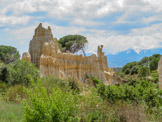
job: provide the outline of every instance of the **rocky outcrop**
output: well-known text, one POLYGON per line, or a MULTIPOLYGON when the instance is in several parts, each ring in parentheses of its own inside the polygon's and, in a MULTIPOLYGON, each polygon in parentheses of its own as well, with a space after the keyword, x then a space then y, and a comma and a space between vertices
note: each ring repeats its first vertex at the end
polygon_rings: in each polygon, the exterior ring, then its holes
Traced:
POLYGON ((24 60, 30 62, 31 62, 31 58, 30 53, 26 52, 24 52, 22 56, 22 60, 24 60))
POLYGON ((98 48, 97 55, 94 54, 90 56, 75 55, 69 52, 63 53, 59 50, 57 39, 53 37, 50 27, 48 27, 48 29, 43 28, 41 23, 35 30, 35 33, 32 40, 30 42, 29 52, 31 56, 31 62, 35 64, 40 70, 41 76, 46 76, 53 75, 60 78, 74 78, 80 81, 84 82, 84 79, 85 81, 87 75, 90 76, 94 76, 96 77, 107 84, 110 84, 110 82, 112 74, 111 69, 108 68, 107 55, 106 57, 103 51, 102 52, 103 46, 104 45, 98 46, 98 48))
POLYGON ((158 66, 159 79, 159 88, 162 89, 162 56, 161 56, 158 66))
POLYGON ((51 29, 49 26, 48 29, 43 28, 41 22, 38 27, 35 29, 35 33, 32 40, 30 42, 29 48, 29 52, 31 56, 31 62, 34 63, 38 68, 40 65, 40 58, 42 54, 42 51, 44 43, 47 42, 53 41, 53 39, 54 39, 52 34, 51 29))

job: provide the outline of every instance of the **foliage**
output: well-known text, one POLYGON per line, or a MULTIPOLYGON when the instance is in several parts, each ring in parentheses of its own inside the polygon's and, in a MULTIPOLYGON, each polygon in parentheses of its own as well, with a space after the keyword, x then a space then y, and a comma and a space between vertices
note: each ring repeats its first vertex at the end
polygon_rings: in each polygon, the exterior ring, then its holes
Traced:
POLYGON ((127 64, 124 66, 123 65, 122 72, 124 72, 126 74, 130 74, 130 70, 139 63, 136 62, 132 62, 127 64))
POLYGON ((77 109, 76 102, 77 104, 77 97, 70 92, 64 92, 59 88, 55 88, 53 89, 53 93, 48 95, 48 94, 45 88, 43 88, 39 80, 36 85, 33 80, 30 89, 26 89, 26 92, 29 98, 29 101, 24 100, 24 121, 36 122, 45 121, 49 121, 47 122, 54 121, 68 121, 74 114, 77 109))
POLYGON ((160 112, 161 110, 162 102, 161 98, 162 96, 162 90, 159 89, 158 90, 156 85, 149 81, 143 80, 138 80, 136 81, 132 81, 132 83, 126 84, 122 84, 118 86, 114 85, 104 86, 103 84, 99 84, 97 88, 97 90, 100 96, 104 99, 113 104, 114 102, 119 101, 125 101, 129 103, 134 103, 139 104, 144 102, 145 103, 147 107, 147 111, 153 113, 151 112, 159 113, 160 116, 162 113, 160 112))
POLYGON ((150 73, 150 69, 147 67, 140 67, 139 72, 139 76, 141 77, 145 77, 149 75, 150 73))
POLYGON ((153 71, 152 70, 151 76, 152 80, 154 83, 158 83, 159 78, 159 74, 158 74, 157 70, 153 71))
POLYGON ((20 122, 22 118, 23 114, 22 109, 22 105, 20 104, 8 102, 5 102, 0 100, 0 122, 20 122))
POLYGON ((9 46, 0 45, 0 60, 7 64, 8 64, 15 61, 20 58, 20 55, 16 48, 9 46))
POLYGON ((62 90, 65 91, 73 90, 78 93, 79 93, 80 90, 78 82, 72 78, 68 79, 63 79, 57 78, 53 76, 47 76, 49 77, 45 77, 41 78, 42 82, 42 85, 46 88, 48 93, 52 93, 53 92, 53 88, 58 87, 62 90))
POLYGON ((79 35, 69 35, 65 36, 61 38, 60 38, 58 42, 59 42, 59 44, 61 51, 66 52, 66 51, 70 51, 71 53, 75 53, 79 51, 79 50, 83 50, 82 51, 84 54, 85 56, 85 49, 84 51, 85 46, 88 42, 86 38, 86 37, 79 35))
POLYGON ((70 89, 74 90, 75 92, 79 93, 80 90, 78 82, 73 78, 69 78, 71 79, 68 79, 68 81, 70 89))
POLYGON ((20 84, 28 85, 30 78, 30 77, 36 80, 38 77, 39 79, 39 73, 38 69, 34 66, 35 65, 26 61, 16 60, 18 61, 16 61, 12 64, 7 65, 5 64, 1 64, 0 67, 0 81, 11 85, 20 84))
POLYGON ((8 80, 9 76, 9 69, 8 65, 1 63, 0 66, 0 81, 5 83, 9 83, 8 82, 9 78, 8 80))
POLYGON ((10 64, 9 69, 9 78, 8 83, 12 85, 19 84, 21 84, 28 85, 31 78, 35 80, 38 78, 39 78, 39 73, 38 69, 34 66, 35 65, 26 61, 17 60, 14 64, 10 64))
POLYGON ((148 67, 151 72, 155 70, 157 70, 158 66, 158 63, 160 59, 160 54, 155 54, 149 57, 145 57, 138 62, 131 62, 122 67, 122 72, 126 74, 127 75, 131 75, 140 74, 139 72, 142 70, 147 70, 147 73, 146 74, 142 74, 142 76, 147 76, 148 72, 149 71, 145 68, 143 67, 148 67))
POLYGON ((22 100, 27 98, 27 97, 24 91, 24 86, 19 84, 19 85, 10 86, 6 92, 4 98, 6 101, 10 101, 13 102, 18 103, 22 102, 22 100))
POLYGON ((0 83, 0 98, 1 96, 4 97, 7 91, 9 86, 8 85, 8 84, 1 82, 0 83))
POLYGON ((158 67, 158 63, 160 58, 155 58, 151 60, 150 63, 150 70, 152 71, 157 69, 158 67))

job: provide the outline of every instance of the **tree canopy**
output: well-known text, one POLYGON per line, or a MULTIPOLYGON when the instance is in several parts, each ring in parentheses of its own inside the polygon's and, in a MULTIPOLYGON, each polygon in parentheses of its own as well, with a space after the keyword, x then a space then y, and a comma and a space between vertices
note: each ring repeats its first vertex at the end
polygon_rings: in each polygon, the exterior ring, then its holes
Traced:
POLYGON ((65 36, 61 38, 60 38, 58 42, 59 42, 59 46, 62 52, 70 51, 71 53, 75 53, 79 51, 80 50, 82 51, 84 55, 86 55, 85 52, 85 46, 88 42, 86 38, 87 37, 85 37, 81 35, 68 35, 66 36, 65 36))
POLYGON ((3 82, 11 85, 20 84, 28 85, 31 78, 32 79, 37 80, 35 79, 39 78, 39 72, 37 68, 36 69, 35 65, 29 62, 20 60, 17 60, 12 64, 13 63, 7 64, 0 63, 0 82, 3 82))
POLYGON ((21 57, 20 56, 20 55, 16 48, 12 47, 13 46, 8 46, 0 45, 0 60, 6 64, 10 64, 8 63, 13 62, 21 57))
POLYGON ((122 67, 122 72, 126 74, 132 74, 130 75, 142 73, 145 75, 141 75, 144 76, 147 74, 150 74, 147 72, 152 71, 150 72, 157 70, 158 66, 158 63, 160 59, 160 54, 155 54, 149 57, 145 57, 138 62, 131 62, 122 67), (146 74, 144 74, 145 72, 146 74))

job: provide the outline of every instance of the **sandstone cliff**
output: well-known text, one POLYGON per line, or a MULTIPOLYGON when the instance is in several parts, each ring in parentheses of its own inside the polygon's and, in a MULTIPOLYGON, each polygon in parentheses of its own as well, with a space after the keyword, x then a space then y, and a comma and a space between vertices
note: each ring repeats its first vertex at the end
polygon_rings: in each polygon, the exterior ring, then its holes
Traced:
POLYGON ((159 79, 159 88, 162 89, 162 56, 161 56, 158 66, 159 79))
POLYGON ((43 28, 41 22, 38 27, 35 29, 35 33, 32 40, 30 42, 29 48, 29 52, 31 56, 31 62, 34 63, 38 68, 40 65, 40 56, 42 55, 42 51, 44 43, 47 42, 53 41, 53 36, 51 30, 51 29, 49 26, 48 29, 43 28))
POLYGON ((57 39, 53 37, 50 27, 48 27, 48 29, 43 28, 41 23, 35 30, 35 33, 32 40, 30 42, 29 49, 30 57, 26 52, 23 57, 23 58, 29 61, 31 57, 31 62, 35 64, 40 70, 41 76, 44 76, 53 75, 60 78, 74 78, 83 82, 84 82, 85 79, 87 75, 96 77, 107 84, 110 84, 110 82, 112 74, 111 69, 108 68, 108 65, 107 58, 102 50, 103 49, 103 45, 99 46, 98 47, 97 55, 94 54, 90 56, 75 55, 69 52, 63 53, 59 50, 57 39))

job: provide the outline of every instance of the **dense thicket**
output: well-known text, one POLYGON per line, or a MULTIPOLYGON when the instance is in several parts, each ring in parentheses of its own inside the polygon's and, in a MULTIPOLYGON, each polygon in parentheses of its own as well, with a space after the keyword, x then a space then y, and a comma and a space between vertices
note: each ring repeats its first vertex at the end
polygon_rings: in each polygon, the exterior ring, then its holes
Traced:
POLYGON ((155 70, 157 70, 158 66, 158 63, 160 59, 160 54, 155 54, 149 57, 144 57, 141 61, 137 62, 133 62, 129 63, 122 67, 122 72, 126 74, 135 75, 133 74, 138 74, 143 77, 148 76, 150 73, 151 72, 155 70))
POLYGON ((14 62, 14 63, 6 65, 6 64, 1 63, 0 66, 0 82, 3 82, 9 84, 9 85, 22 84, 28 85, 30 80, 30 77, 34 79, 35 81, 38 77, 39 79, 39 73, 38 69, 34 66, 35 65, 26 61, 17 60, 17 61, 14 62))

